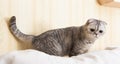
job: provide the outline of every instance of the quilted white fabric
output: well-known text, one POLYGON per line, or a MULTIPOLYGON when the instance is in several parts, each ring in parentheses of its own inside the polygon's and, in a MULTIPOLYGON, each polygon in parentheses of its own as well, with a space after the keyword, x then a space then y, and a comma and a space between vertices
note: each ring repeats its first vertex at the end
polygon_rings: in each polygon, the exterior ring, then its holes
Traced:
POLYGON ((17 51, 10 53, 4 55, 0 57, 0 64, 120 64, 120 47, 116 47, 118 48, 109 48, 109 50, 105 50, 101 51, 92 52, 80 55, 71 57, 70 58, 68 57, 61 57, 49 55, 45 53, 39 51, 33 50, 29 50, 17 51))

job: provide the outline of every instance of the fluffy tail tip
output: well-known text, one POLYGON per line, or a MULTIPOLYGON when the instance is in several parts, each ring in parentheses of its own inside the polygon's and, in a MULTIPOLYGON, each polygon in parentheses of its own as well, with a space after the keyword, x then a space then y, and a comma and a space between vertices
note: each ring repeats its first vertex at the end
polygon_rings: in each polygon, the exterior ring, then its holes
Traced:
POLYGON ((14 16, 12 16, 10 20, 10 22, 16 21, 16 17, 14 16))

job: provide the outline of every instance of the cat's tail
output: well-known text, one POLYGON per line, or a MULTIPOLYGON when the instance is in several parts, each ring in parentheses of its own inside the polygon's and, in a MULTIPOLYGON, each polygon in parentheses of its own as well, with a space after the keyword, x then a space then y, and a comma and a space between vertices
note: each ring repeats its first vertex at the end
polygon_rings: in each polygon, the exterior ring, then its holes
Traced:
POLYGON ((12 16, 9 21, 10 21, 9 26, 11 33, 18 39, 24 42, 32 42, 32 41, 34 37, 33 35, 27 35, 23 33, 17 28, 16 23, 16 17, 14 16, 12 16))

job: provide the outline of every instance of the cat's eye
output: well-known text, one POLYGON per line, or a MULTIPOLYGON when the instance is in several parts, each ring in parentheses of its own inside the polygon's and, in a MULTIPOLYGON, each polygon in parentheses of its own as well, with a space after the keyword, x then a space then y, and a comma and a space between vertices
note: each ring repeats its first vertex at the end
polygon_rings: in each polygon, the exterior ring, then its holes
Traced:
POLYGON ((103 33, 102 29, 101 31, 100 29, 99 33, 103 33))
POLYGON ((96 30, 94 29, 90 29, 91 32, 94 32, 96 30))

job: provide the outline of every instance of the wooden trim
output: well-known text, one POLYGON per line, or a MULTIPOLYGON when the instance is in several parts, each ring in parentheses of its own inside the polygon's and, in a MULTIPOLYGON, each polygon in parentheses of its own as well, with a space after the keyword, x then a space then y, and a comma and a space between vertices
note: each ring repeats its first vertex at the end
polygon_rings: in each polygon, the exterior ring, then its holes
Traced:
POLYGON ((120 2, 116 2, 113 0, 98 0, 98 3, 101 5, 113 7, 119 7, 120 9, 120 2))

